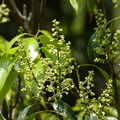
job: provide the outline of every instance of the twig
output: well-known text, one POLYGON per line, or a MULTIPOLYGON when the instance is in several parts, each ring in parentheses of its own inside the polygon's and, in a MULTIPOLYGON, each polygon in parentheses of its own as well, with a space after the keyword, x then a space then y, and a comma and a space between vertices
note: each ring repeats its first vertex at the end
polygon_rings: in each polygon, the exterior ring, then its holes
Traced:
POLYGON ((46 3, 46 0, 41 0, 40 7, 40 20, 39 24, 38 29, 41 30, 43 29, 44 19, 44 15, 46 3))
POLYGON ((26 18, 26 16, 22 15, 18 8, 17 7, 14 1, 15 0, 5 0, 5 1, 12 13, 19 25, 23 26, 23 27, 25 31, 26 32, 30 33, 30 30, 24 25, 24 21, 28 20, 26 18))

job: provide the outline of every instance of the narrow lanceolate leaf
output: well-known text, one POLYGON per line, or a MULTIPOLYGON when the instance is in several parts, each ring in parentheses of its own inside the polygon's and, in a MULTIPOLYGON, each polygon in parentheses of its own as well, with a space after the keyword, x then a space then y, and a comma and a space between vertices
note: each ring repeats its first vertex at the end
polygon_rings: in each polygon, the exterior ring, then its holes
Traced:
POLYGON ((99 119, 96 114, 92 113, 89 114, 85 116, 85 120, 99 120, 99 119))
POLYGON ((76 13, 77 15, 78 13, 79 6, 77 0, 69 0, 70 2, 70 3, 74 9, 76 13))
POLYGON ((29 110, 33 105, 29 105, 31 106, 26 107, 19 115, 17 119, 18 120, 25 120, 26 117, 29 110))
POLYGON ((4 99, 9 90, 12 86, 18 75, 19 74, 15 71, 13 72, 11 72, 7 78, 4 85, 1 90, 0 93, 0 104, 2 104, 2 102, 4 99))
POLYGON ((84 64, 79 66, 80 67, 87 66, 91 66, 97 68, 101 73, 104 77, 107 82, 109 80, 109 76, 106 71, 105 71, 101 68, 93 64, 84 64))
POLYGON ((60 101, 56 101, 53 103, 53 107, 56 112, 62 116, 72 120, 77 120, 77 119, 73 111, 69 105, 63 101, 59 100, 60 101))
MULTIPOLYGON (((17 59, 17 57, 15 57, 11 59, 6 60, 8 59, 2 59, 1 57, 0 64, 0 93, 3 88, 9 74, 13 66, 17 59)), ((0 103, 1 101, 1 96, 0 98, 0 103)))
POLYGON ((80 9, 81 7, 86 0, 69 0, 70 2, 70 3, 74 9, 76 13, 77 16, 78 14, 79 7, 80 9))

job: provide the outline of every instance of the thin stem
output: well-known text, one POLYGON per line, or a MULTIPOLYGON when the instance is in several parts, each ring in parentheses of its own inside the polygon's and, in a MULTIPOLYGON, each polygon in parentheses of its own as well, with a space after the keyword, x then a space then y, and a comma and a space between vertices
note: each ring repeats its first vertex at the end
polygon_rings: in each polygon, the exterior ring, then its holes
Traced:
POLYGON ((119 96, 117 88, 116 78, 116 74, 114 70, 113 65, 112 63, 109 64, 111 72, 111 76, 113 80, 113 82, 114 94, 115 104, 118 114, 118 120, 120 120, 120 103, 119 96))
POLYGON ((17 7, 14 1, 15 0, 5 0, 5 1, 7 4, 12 13, 19 25, 23 26, 23 27, 25 31, 26 32, 30 33, 30 31, 28 28, 27 29, 25 25, 24 27, 24 22, 23 21, 28 19, 25 19, 24 14, 23 16, 17 7))
POLYGON ((46 4, 46 0, 41 0, 40 7, 40 20, 39 24, 38 29, 43 29, 44 19, 45 8, 46 4))

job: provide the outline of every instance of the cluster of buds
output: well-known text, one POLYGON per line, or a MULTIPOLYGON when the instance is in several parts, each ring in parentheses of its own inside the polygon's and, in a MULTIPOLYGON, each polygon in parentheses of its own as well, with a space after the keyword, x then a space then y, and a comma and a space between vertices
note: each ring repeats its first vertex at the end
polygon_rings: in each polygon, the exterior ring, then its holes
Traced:
POLYGON ((10 12, 9 8, 7 8, 6 3, 5 5, 4 3, 0 5, 0 23, 5 23, 9 21, 9 17, 7 16, 9 16, 9 12, 10 12))

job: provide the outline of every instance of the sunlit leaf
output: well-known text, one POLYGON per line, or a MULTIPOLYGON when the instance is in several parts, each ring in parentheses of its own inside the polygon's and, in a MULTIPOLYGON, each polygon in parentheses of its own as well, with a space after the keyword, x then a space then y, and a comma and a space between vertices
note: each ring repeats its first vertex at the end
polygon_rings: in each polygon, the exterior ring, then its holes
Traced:
POLYGON ((70 2, 70 3, 74 9, 76 13, 77 16, 78 14, 78 10, 81 8, 82 4, 87 0, 69 0, 70 2))
POLYGON ((48 31, 44 30, 40 30, 40 32, 44 34, 47 38, 51 39, 52 37, 51 38, 51 33, 48 31))
POLYGON ((78 13, 79 6, 77 0, 69 0, 76 13, 77 15, 78 13))
POLYGON ((31 61, 34 61, 38 55, 39 53, 39 45, 37 41, 34 37, 27 37, 29 38, 24 38, 23 37, 22 42, 25 43, 24 48, 26 52, 27 56, 31 58, 31 61))
POLYGON ((18 75, 18 73, 15 71, 10 73, 9 76, 8 75, 6 76, 7 78, 4 80, 5 81, 4 86, 2 88, 0 92, 0 104, 2 104, 2 101, 3 101, 6 95, 11 87, 11 88, 18 75), (7 76, 8 76, 8 77, 7 76))
POLYGON ((17 58, 16 57, 8 60, 4 60, 0 61, 0 93, 3 87, 10 72, 12 67, 13 67, 14 63, 16 62, 17 58))
POLYGON ((99 120, 99 119, 96 114, 92 113, 89 113, 89 114, 85 116, 85 120, 99 120))
POLYGON ((72 109, 68 104, 63 101, 59 100, 60 101, 56 101, 53 103, 53 107, 56 112, 64 117, 65 117, 72 120, 77 120, 77 119, 72 109))
POLYGON ((7 50, 8 52, 17 40, 18 42, 18 38, 19 39, 25 35, 30 35, 28 33, 24 33, 19 35, 18 35, 12 39, 9 43, 8 48, 7 46, 7 50))

